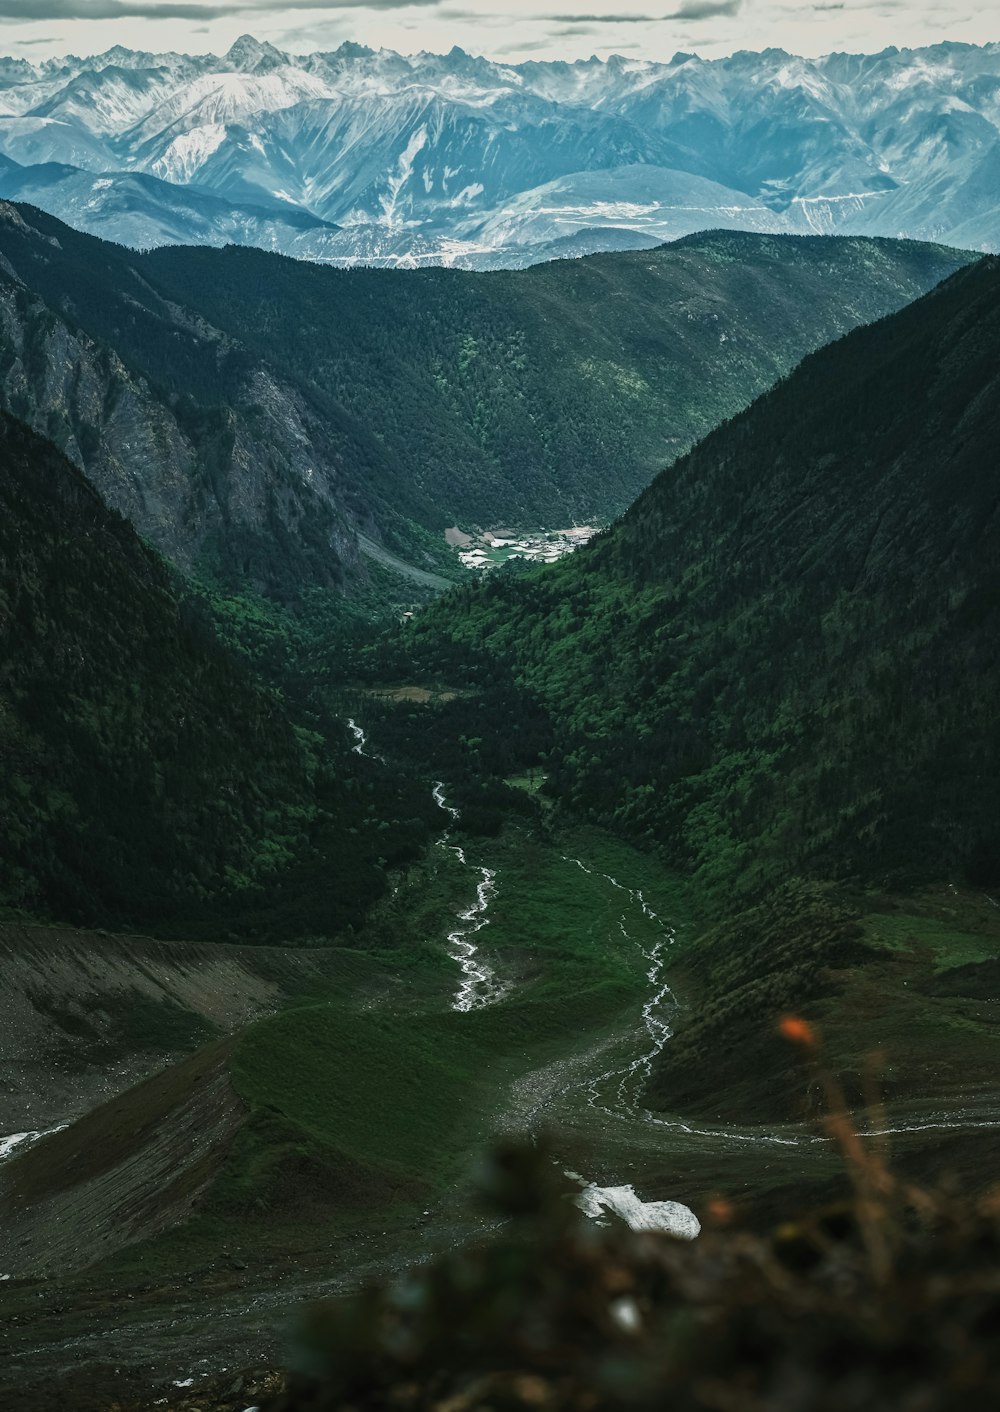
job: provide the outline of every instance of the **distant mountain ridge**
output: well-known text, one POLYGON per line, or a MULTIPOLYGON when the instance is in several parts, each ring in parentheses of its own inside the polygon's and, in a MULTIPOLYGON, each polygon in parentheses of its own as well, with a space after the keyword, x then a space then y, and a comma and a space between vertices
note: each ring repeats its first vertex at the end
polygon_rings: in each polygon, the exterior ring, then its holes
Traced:
MULTIPOLYGON (((173 220, 151 215, 149 193, 127 183, 138 172, 178 187, 193 186, 234 206, 300 212, 343 229, 306 241, 283 223, 243 229, 240 240, 332 263, 440 263, 487 268, 506 258, 513 265, 550 256, 550 242, 591 230, 626 228, 653 243, 709 228, 880 235, 935 240, 986 251, 1000 249, 1000 45, 941 44, 921 49, 803 59, 775 49, 709 61, 679 53, 669 63, 613 57, 606 61, 497 63, 461 51, 409 56, 348 43, 333 52, 295 56, 243 35, 224 56, 141 53, 118 47, 95 57, 0 62, 0 153, 31 169, 32 199, 71 223, 117 241, 162 244, 177 239, 177 199, 159 193, 173 220), (53 163, 76 168, 75 191, 34 169, 53 163), (119 199, 84 195, 85 173, 111 184, 119 199)), ((183 239, 222 244, 235 219, 221 214, 215 231, 202 210, 183 239)))
POLYGON ((195 185, 181 186, 141 173, 93 173, 56 161, 24 167, 9 158, 0 157, 0 198, 35 205, 82 231, 102 235, 113 230, 118 243, 140 250, 168 244, 245 245, 274 250, 296 258, 321 259, 336 243, 338 227, 294 206, 282 208, 234 202, 195 185))

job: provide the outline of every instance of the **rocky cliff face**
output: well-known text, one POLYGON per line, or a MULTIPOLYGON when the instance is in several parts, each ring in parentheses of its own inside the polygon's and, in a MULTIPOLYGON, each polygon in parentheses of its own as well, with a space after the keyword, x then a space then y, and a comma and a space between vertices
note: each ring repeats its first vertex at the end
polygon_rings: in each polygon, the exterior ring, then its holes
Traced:
MULTIPOLYGON (((54 442, 90 478, 108 504, 127 517, 158 549, 186 569, 210 568, 272 593, 292 592, 296 580, 335 586, 358 557, 355 535, 338 506, 340 471, 334 455, 324 449, 322 429, 301 395, 263 366, 248 359, 225 404, 173 393, 127 366, 114 349, 93 339, 77 322, 71 297, 48 301, 27 283, 9 258, 0 258, 0 406, 54 442)), ((162 339, 193 341, 216 362, 235 352, 230 340, 179 307, 155 300, 162 339)), ((0 230, 37 266, 60 251, 59 240, 32 226, 15 206, 0 202, 0 230)))

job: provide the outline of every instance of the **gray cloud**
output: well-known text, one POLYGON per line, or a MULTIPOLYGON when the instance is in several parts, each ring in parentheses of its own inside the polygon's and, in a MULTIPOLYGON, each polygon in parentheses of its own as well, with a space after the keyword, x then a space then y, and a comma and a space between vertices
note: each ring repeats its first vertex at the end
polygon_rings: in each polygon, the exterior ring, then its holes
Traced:
POLYGON ((680 9, 668 14, 538 14, 530 19, 545 24, 558 24, 567 27, 556 30, 556 34, 580 34, 585 31, 568 28, 568 25, 616 24, 659 24, 665 20, 713 20, 721 16, 734 16, 742 5, 744 0, 685 0, 680 9))
POLYGON ((173 3, 163 6, 141 0, 0 0, 0 18, 27 21, 52 20, 85 20, 127 18, 153 18, 160 17, 199 20, 211 15, 215 7, 191 3, 173 3))
POLYGON ((530 41, 525 41, 498 47, 496 51, 499 54, 519 54, 547 49, 551 47, 551 42, 549 38, 530 41))
POLYGON ((735 15, 742 5, 742 0, 686 0, 679 10, 667 14, 633 13, 618 14, 614 13, 571 13, 567 14, 553 13, 524 17, 534 22, 549 23, 561 26, 553 32, 561 36, 589 32, 589 26, 615 24, 653 24, 665 21, 710 19, 715 17, 735 15))
POLYGON ((674 13, 662 17, 666 19, 694 21, 724 17, 734 17, 742 7, 743 0, 685 0, 674 13))
MULTIPOLYGON (((274 15, 276 6, 273 0, 212 0, 208 3, 186 3, 182 0, 165 0, 163 4, 150 0, 0 0, 0 18, 20 21, 136 19, 188 20, 199 21, 232 18, 245 14, 274 15)), ((289 8, 295 10, 337 11, 345 9, 388 10, 404 8, 408 5, 434 5, 438 0, 294 0, 289 8)))
MULTIPOLYGON (((623 24, 654 23, 665 17, 656 15, 635 13, 637 14, 550 14, 531 17, 536 21, 559 24, 566 26, 589 26, 597 24, 623 24)), ((569 29, 561 29, 557 33, 570 33, 569 29)))

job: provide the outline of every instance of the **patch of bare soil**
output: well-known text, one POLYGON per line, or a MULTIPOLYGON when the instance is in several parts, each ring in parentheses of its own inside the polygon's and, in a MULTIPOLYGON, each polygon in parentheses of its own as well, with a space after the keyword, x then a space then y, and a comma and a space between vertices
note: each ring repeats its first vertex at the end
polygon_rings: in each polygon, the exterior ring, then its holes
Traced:
POLYGON ((0 1169, 0 1274, 16 1277, 64 1272, 86 1266, 137 1239, 149 1237, 184 1219, 214 1176, 242 1122, 245 1110, 232 1086, 226 1064, 229 1040, 218 1041, 97 1109, 67 1129, 50 1135, 0 1169))
POLYGON ((77 1116, 222 1033, 229 1034, 279 1006, 285 994, 315 980, 323 973, 323 952, 161 942, 145 937, 80 931, 66 927, 0 925, 0 983, 4 999, 4 1021, 0 1031, 0 1135, 47 1129, 77 1116))
POLYGON ((407 701, 425 705, 430 702, 447 702, 454 699, 459 694, 455 690, 432 688, 412 685, 393 687, 378 687, 364 693, 376 699, 394 702, 402 702, 407 701))

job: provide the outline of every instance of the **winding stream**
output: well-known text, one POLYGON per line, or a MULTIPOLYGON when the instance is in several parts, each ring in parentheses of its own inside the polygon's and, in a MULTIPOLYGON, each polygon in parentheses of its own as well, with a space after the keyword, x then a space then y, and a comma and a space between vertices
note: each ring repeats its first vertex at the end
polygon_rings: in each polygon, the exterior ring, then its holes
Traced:
MULTIPOLYGON (((651 909, 641 891, 629 888, 610 875, 597 872, 578 859, 564 856, 564 861, 592 876, 602 877, 610 886, 626 894, 628 901, 618 924, 623 938, 636 944, 649 965, 650 992, 641 1013, 650 1048, 625 1066, 608 1068, 593 1077, 564 1086, 537 1107, 536 1112, 569 1093, 584 1090, 588 1106, 616 1121, 636 1120, 648 1126, 671 1129, 680 1134, 722 1142, 762 1146, 801 1147, 828 1142, 826 1136, 795 1124, 784 1131, 729 1127, 703 1127, 651 1111, 641 1104, 642 1089, 652 1074, 654 1061, 674 1032, 671 1020, 679 1005, 664 978, 668 947, 676 941, 676 932, 651 909), (652 947, 645 946, 628 931, 628 905, 637 908, 644 917, 655 924, 660 934, 652 947)), ((1000 1125, 993 1096, 962 1108, 914 1115, 910 1120, 892 1121, 887 1125, 862 1131, 861 1136, 878 1137, 927 1131, 997 1129, 1000 1125)), ((609 1188, 617 1196, 624 1188, 609 1188)), ((604 1189, 593 1188, 596 1198, 604 1189)))
MULTIPOLYGON (((450 829, 446 829, 436 842, 437 846, 452 852, 463 866, 480 874, 475 900, 465 911, 458 913, 458 919, 463 925, 450 932, 447 938, 450 952, 460 967, 462 979, 453 1001, 453 1010, 466 1012, 496 1003, 504 994, 504 988, 489 965, 479 955, 478 946, 470 939, 489 924, 488 911, 489 905, 497 890, 495 870, 482 866, 470 865, 462 847, 450 841, 450 829)), ((435 803, 457 824, 461 811, 447 802, 443 782, 437 781, 432 792, 435 803)))
POLYGON ((353 736, 355 742, 351 748, 353 753, 360 755, 366 754, 365 748, 366 742, 366 734, 353 718, 346 718, 345 724, 353 736))
MULTIPOLYGON (((588 875, 597 877, 624 896, 618 927, 624 941, 637 947, 645 963, 649 989, 641 1014, 645 1042, 639 1056, 586 1077, 559 1083, 531 1102, 521 1115, 531 1123, 561 1100, 582 1091, 588 1108, 617 1123, 637 1122, 644 1126, 669 1129, 686 1136, 737 1145, 797 1147, 826 1142, 826 1137, 792 1123, 782 1130, 701 1126, 649 1110, 642 1102, 643 1089, 652 1075, 655 1060, 673 1034, 673 1018, 679 1006, 665 977, 669 949, 676 941, 676 931, 651 908, 641 890, 629 887, 613 876, 590 868, 582 859, 563 855, 563 861, 588 875), (657 934, 652 944, 642 941, 629 927, 629 915, 637 913, 654 925, 657 934)), ((449 950, 461 970, 461 980, 451 1006, 463 1013, 499 1002, 507 991, 492 968, 483 960, 473 939, 489 923, 488 910, 497 890, 496 870, 470 863, 463 848, 451 841, 451 827, 447 827, 435 844, 453 853, 462 866, 478 874, 475 900, 456 917, 460 924, 446 936, 449 950)), ((994 1099, 945 1111, 928 1111, 869 1132, 870 1137, 935 1130, 992 1129, 1000 1127, 994 1099)), ((605 1206, 637 1200, 628 1188, 593 1188, 592 1206, 609 1193, 605 1206)), ((461 811, 448 802, 443 781, 433 785, 433 800, 453 825, 458 823, 461 811)), ((368 755, 366 732, 352 717, 345 721, 354 738, 353 753, 368 755)))
MULTIPOLYGON (((671 1129, 687 1135, 737 1143, 770 1146, 792 1146, 825 1141, 821 1135, 806 1133, 794 1136, 765 1131, 697 1127, 678 1118, 662 1117, 641 1103, 643 1089, 652 1075, 655 1060, 673 1034, 672 1018, 679 1006, 664 976, 668 949, 676 940, 676 930, 664 921, 648 904, 641 890, 630 888, 611 875, 597 872, 578 859, 564 855, 564 861, 590 875, 600 877, 615 889, 625 894, 626 906, 619 920, 619 928, 624 939, 636 945, 648 964, 649 995, 642 1008, 642 1020, 649 1045, 641 1054, 623 1067, 612 1067, 565 1090, 584 1089, 589 1107, 618 1122, 630 1120, 651 1126, 671 1129), (627 924, 629 905, 655 925, 659 934, 651 947, 645 946, 630 933, 627 924)), ((625 1189, 611 1188, 616 1193, 625 1189)))
MULTIPOLYGON (((495 870, 484 866, 470 865, 463 847, 451 842, 451 829, 447 827, 435 844, 453 853, 464 867, 479 874, 475 900, 468 908, 456 915, 461 925, 448 934, 447 941, 450 953, 459 966, 462 976, 452 1007, 455 1011, 466 1012, 493 1004, 502 998, 505 990, 493 970, 480 956, 478 946, 470 939, 489 924, 488 909, 497 889, 495 870)), ((368 750, 366 733, 354 718, 347 717, 344 722, 354 738, 352 753, 375 759, 368 750)), ((460 811, 446 800, 444 782, 436 781, 432 791, 433 800, 455 825, 460 819, 460 811)))
MULTIPOLYGON (((601 1101, 601 1093, 614 1088, 616 1109, 631 1117, 639 1116, 641 1091, 652 1073, 653 1062, 673 1033, 673 1026, 665 1011, 675 1012, 678 1005, 664 976, 667 949, 676 939, 676 931, 664 922, 648 904, 641 890, 629 888, 609 874, 597 873, 611 886, 625 895, 631 905, 638 908, 643 916, 656 926, 659 935, 650 948, 631 936, 628 927, 628 903, 618 922, 624 940, 635 943, 648 965, 647 976, 650 992, 642 1008, 642 1022, 651 1047, 623 1068, 606 1070, 588 1082, 588 1103, 609 1113, 616 1112, 601 1101)), ((579 859, 563 855, 563 860, 593 877, 596 873, 579 859)))

